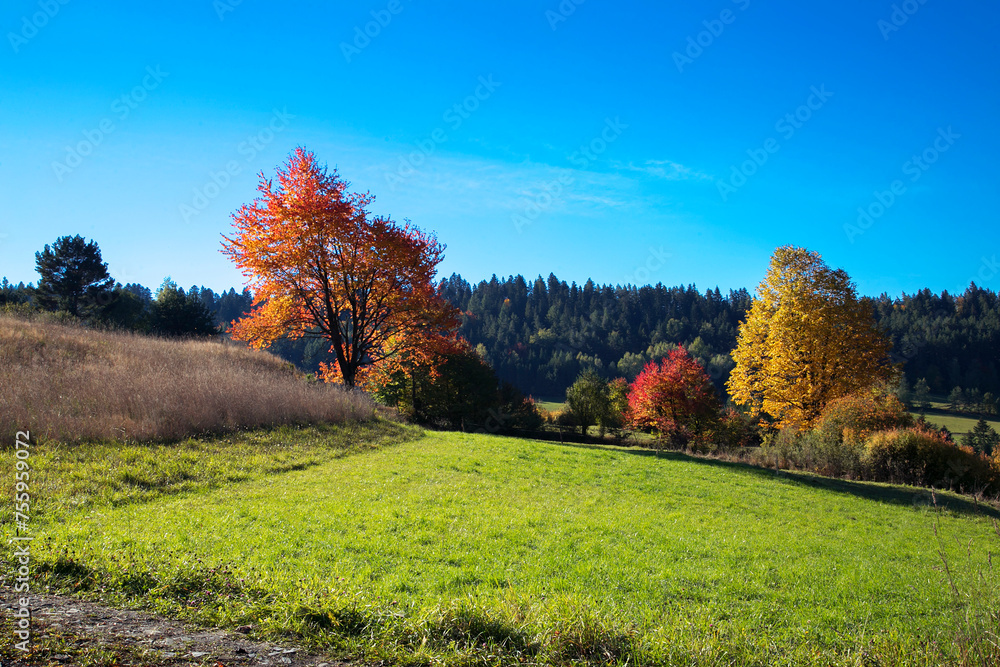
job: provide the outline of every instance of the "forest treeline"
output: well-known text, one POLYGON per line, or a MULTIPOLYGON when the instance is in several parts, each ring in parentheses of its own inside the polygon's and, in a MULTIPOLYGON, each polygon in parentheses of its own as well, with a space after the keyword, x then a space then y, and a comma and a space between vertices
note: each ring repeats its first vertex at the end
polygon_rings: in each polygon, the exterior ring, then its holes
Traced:
MULTIPOLYGON (((456 274, 440 283, 447 299, 463 311, 461 334, 482 352, 500 376, 530 395, 558 398, 582 371, 592 369, 605 378, 624 377, 632 381, 648 361, 662 356, 679 343, 699 360, 720 392, 734 364, 729 354, 735 347, 739 322, 745 318, 753 297, 745 288, 723 294, 718 288, 701 292, 694 286, 618 286, 566 283, 552 275, 529 282, 520 275, 471 284, 456 274)), ((962 295, 934 294, 928 289, 894 299, 885 294, 870 299, 877 322, 893 341, 893 361, 902 364, 908 385, 915 386, 923 379, 934 394, 947 394, 956 387, 999 395, 1000 301, 996 292, 971 285, 962 295)))
MULTIPOLYGON (((231 321, 241 317, 252 307, 252 295, 247 288, 238 293, 234 288, 217 293, 208 287, 193 285, 186 291, 167 277, 155 293, 139 283, 115 284, 96 296, 77 316, 95 326, 165 336, 184 336, 212 334, 225 331, 231 321)), ((0 307, 11 311, 52 310, 68 315, 60 304, 48 305, 33 284, 11 284, 5 276, 0 283, 0 307)))
POLYGON ((734 364, 729 353, 735 346, 737 328, 753 300, 749 292, 742 289, 724 294, 717 288, 701 294, 694 285, 671 287, 658 286, 630 287, 597 286, 589 279, 584 285, 568 284, 551 274, 547 280, 538 277, 529 284, 521 275, 471 284, 456 274, 442 281, 443 295, 463 312, 460 333, 483 353, 502 379, 535 396, 560 398, 580 373, 591 368, 604 378, 623 377, 633 380, 649 360, 661 357, 681 343, 700 361, 720 391, 734 364))
MULTIPOLYGON (((694 286, 617 286, 568 283, 551 274, 529 282, 521 275, 470 283, 457 274, 440 281, 444 297, 463 312, 460 332, 494 368, 501 380, 508 381, 529 395, 562 400, 566 390, 584 370, 595 370, 601 377, 634 379, 648 361, 662 357, 677 345, 683 345, 704 367, 722 396, 725 382, 734 365, 730 352, 735 348, 738 325, 745 318, 753 297, 745 288, 722 293, 718 288, 701 292, 694 286)), ((958 387, 967 392, 1000 394, 1000 301, 996 292, 971 285, 962 295, 936 294, 927 289, 897 298, 869 298, 877 321, 893 340, 893 361, 902 364, 909 387, 924 381, 932 393, 945 396, 958 387)), ((162 298, 159 307, 153 293, 143 285, 129 284, 116 288, 120 298, 108 307, 105 319, 116 327, 162 333, 170 331, 170 318, 189 312, 191 303, 199 303, 222 331, 251 308, 252 296, 247 289, 216 292, 203 286, 169 289, 167 293, 189 305, 188 309, 170 309, 162 298)), ((332 362, 326 346, 318 337, 274 342, 270 349, 307 372, 317 372, 320 362, 332 362)), ((5 278, 0 285, 0 304, 32 304, 32 285, 12 285, 5 278)))

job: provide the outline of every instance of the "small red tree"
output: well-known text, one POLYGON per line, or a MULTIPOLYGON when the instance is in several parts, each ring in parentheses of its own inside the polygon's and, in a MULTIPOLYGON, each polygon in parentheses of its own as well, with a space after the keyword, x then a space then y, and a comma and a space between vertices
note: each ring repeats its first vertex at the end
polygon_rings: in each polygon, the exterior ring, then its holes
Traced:
POLYGON ((718 418, 719 402, 714 388, 704 368, 681 347, 671 352, 658 363, 654 361, 649 362, 630 386, 628 397, 630 425, 634 428, 653 431, 673 445, 685 445, 691 442, 700 442, 711 433, 711 427, 718 418))

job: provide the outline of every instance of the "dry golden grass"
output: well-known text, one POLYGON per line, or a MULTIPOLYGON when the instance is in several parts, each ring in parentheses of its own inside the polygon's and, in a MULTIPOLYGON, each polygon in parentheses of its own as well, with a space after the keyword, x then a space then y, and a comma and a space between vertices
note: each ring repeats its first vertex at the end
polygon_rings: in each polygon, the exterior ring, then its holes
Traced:
POLYGON ((12 445, 16 430, 30 430, 33 436, 69 442, 101 439, 172 440, 194 434, 299 422, 337 422, 372 418, 376 409, 368 396, 330 385, 308 384, 294 369, 274 355, 216 341, 172 341, 125 333, 109 333, 61 323, 0 316, 0 438, 12 445))

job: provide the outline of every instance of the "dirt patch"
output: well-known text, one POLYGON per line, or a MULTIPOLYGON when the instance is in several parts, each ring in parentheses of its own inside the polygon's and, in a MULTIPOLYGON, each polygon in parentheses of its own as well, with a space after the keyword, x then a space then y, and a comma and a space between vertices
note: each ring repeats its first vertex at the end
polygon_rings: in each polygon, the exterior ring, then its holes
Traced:
POLYGON ((107 666, 194 666, 227 667, 240 665, 286 667, 344 667, 350 664, 307 652, 290 645, 255 641, 240 633, 196 627, 141 611, 117 609, 69 597, 50 595, 31 595, 32 610, 30 651, 26 653, 16 648, 15 625, 16 594, 5 588, 0 593, 3 618, 0 624, 0 667, 42 667, 76 665, 107 666))

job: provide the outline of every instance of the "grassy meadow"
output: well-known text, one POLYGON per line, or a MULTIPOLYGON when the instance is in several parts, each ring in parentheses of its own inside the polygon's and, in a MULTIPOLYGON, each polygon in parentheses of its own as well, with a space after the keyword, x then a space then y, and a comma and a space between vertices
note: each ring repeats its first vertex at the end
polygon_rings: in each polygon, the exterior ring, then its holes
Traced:
MULTIPOLYGON (((31 535, 33 589, 76 594, 113 604, 141 607, 211 626, 248 628, 257 637, 298 643, 366 663, 474 665, 976 665, 1000 662, 1000 580, 992 571, 992 552, 1000 549, 999 511, 968 498, 914 488, 846 481, 679 454, 620 447, 568 445, 477 434, 427 432, 380 418, 366 396, 308 383, 276 357, 214 342, 170 341, 81 329, 62 324, 0 317, 1 490, 7 499, 15 495, 14 430, 31 430, 28 529, 31 535)), ((7 543, 15 528, 13 503, 1 503, 0 540, 7 543)), ((0 656, 11 657, 10 632, 0 639, 0 656)), ((0 575, 3 585, 12 585, 9 566, 0 575)))
MULTIPOLYGON (((672 665, 960 665, 965 634, 997 633, 998 582, 989 569, 990 553, 1000 547, 993 519, 997 511, 951 494, 785 473, 675 454, 653 455, 643 450, 563 445, 503 437, 427 432, 382 421, 364 425, 283 429, 192 441, 154 451, 136 443, 110 448, 41 444, 32 456, 40 515, 34 518, 37 583, 121 604, 141 605, 215 626, 251 625, 255 635, 293 639, 349 657, 405 664, 552 664, 589 663, 672 665), (183 481, 171 477, 179 467, 202 477, 183 481)), ((0 467, 11 470, 13 457, 5 451, 0 467)))
MULTIPOLYGON (((45 521, 56 520, 75 510, 85 511, 93 507, 115 507, 154 500, 173 495, 219 489, 235 483, 266 480, 277 474, 304 469, 353 453, 404 441, 421 435, 418 429, 380 419, 339 425, 291 425, 212 437, 193 437, 174 443, 140 443, 98 442, 71 444, 48 441, 31 447, 30 461, 31 517, 45 521)), ((16 477, 12 474, 0 477, 0 489, 5 497, 14 497, 16 477)), ((14 519, 13 503, 0 503, 0 525, 9 525, 14 519)), ((13 470, 13 451, 1 447, 0 458, 13 470)))

